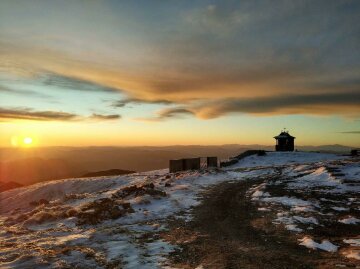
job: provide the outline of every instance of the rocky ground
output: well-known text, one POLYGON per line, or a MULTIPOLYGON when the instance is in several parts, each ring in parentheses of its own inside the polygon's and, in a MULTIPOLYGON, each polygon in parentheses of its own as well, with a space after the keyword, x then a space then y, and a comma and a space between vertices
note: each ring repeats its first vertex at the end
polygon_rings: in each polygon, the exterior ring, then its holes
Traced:
MULTIPOLYGON (((170 255, 172 261, 175 266, 181 268, 194 268, 199 265, 205 268, 354 268, 360 268, 359 256, 360 250, 360 200, 357 192, 345 192, 322 186, 299 188, 290 188, 291 184, 302 182, 304 175, 308 175, 319 169, 316 165, 308 165, 306 174, 288 176, 289 167, 279 167, 274 174, 256 180, 250 179, 239 182, 224 182, 213 187, 203 194, 201 204, 192 210, 193 217, 192 221, 184 222, 172 221, 170 225, 172 231, 163 235, 166 239, 181 247, 170 255)), ((351 165, 358 165, 358 162, 338 161, 333 163, 330 167, 351 165)), ((351 180, 341 180, 350 188, 359 186, 360 182, 351 180)), ((330 168, 331 174, 335 170, 330 168)), ((345 175, 338 173, 339 177, 345 175)))
POLYGON ((63 180, 37 184, 32 186, 0 193, 0 268, 338 268, 360 268, 360 160, 336 155, 311 153, 269 153, 265 156, 251 156, 226 169, 204 170, 170 174, 166 170, 122 176, 63 180))

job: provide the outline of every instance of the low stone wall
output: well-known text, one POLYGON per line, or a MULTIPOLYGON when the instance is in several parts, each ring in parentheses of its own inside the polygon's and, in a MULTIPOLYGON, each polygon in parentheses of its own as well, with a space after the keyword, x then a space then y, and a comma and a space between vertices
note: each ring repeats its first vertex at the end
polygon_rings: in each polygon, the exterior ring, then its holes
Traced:
POLYGON ((263 150, 248 150, 244 152, 233 158, 229 158, 231 159, 220 163, 220 167, 225 167, 230 166, 235 164, 240 160, 246 157, 257 154, 257 155, 262 156, 266 155, 266 152, 263 150))
POLYGON ((231 158, 228 160, 220 162, 220 167, 225 167, 233 165, 237 163, 238 161, 239 160, 235 158, 231 158))

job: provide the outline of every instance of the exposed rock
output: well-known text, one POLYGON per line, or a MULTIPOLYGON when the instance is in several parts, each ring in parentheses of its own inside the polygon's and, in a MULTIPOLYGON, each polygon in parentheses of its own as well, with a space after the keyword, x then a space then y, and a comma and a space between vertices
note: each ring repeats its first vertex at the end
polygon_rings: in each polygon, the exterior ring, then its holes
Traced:
POLYGON ((125 209, 126 210, 131 208, 131 207, 130 203, 123 203, 122 205, 123 209, 125 209))
POLYGON ((86 205, 82 208, 80 213, 77 214, 78 220, 78 225, 89 224, 95 224, 99 223, 104 220, 111 219, 116 219, 130 213, 133 213, 134 211, 130 204, 131 203, 120 203, 116 199, 104 198, 92 202, 86 205))
POLYGON ((37 201, 33 201, 29 203, 30 206, 34 206, 45 205, 49 204, 49 201, 45 199, 41 199, 37 201))
POLYGON ((125 198, 131 195, 135 197, 140 196, 142 196, 146 194, 153 196, 160 197, 164 197, 166 196, 166 192, 156 189, 155 190, 155 186, 153 183, 149 183, 142 186, 132 185, 124 188, 113 194, 112 198, 125 198))
POLYGON ((67 217, 73 217, 77 215, 78 213, 78 211, 74 209, 69 209, 66 213, 67 217))

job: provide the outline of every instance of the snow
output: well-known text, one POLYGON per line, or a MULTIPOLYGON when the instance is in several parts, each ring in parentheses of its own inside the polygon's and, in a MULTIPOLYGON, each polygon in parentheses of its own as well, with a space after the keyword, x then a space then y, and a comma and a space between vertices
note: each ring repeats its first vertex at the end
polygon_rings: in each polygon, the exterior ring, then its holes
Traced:
MULTIPOLYGON (((88 268, 97 268, 99 263, 109 267, 134 268, 170 268, 167 256, 177 247, 161 239, 159 234, 167 231, 167 217, 191 220, 191 208, 200 203, 199 197, 207 188, 226 181, 257 180, 261 178, 275 178, 272 182, 266 181, 250 189, 246 194, 253 203, 258 203, 258 212, 278 211, 274 223, 281 224, 291 232, 300 233, 314 225, 320 225, 319 212, 324 201, 281 194, 273 196, 267 187, 278 184, 286 184, 288 189, 295 188, 299 189, 324 187, 336 189, 348 194, 354 194, 358 187, 350 187, 329 173, 326 168, 327 163, 343 159, 343 157, 331 154, 296 152, 287 153, 271 152, 264 156, 249 156, 233 166, 216 170, 190 171, 173 174, 168 173, 168 169, 159 170, 122 176, 57 180, 37 184, 0 193, 0 224, 3 228, 0 232, 0 253, 2 257, 0 264, 0 268, 52 268, 49 263, 55 267, 88 268), (92 208, 82 211, 85 207, 101 199, 106 199, 120 203, 130 203, 133 211, 115 219, 108 218, 93 224, 86 223, 81 226, 78 222, 80 212, 94 214, 96 210, 92 208), (119 198, 115 196, 130 186, 142 186, 153 183, 155 191, 166 192, 163 196, 146 193, 119 198), (50 203, 41 205, 29 205, 37 201, 45 199, 50 203), (279 176, 276 166, 283 166, 283 174, 279 176)), ((305 236, 301 244, 328 251, 336 251, 337 247, 325 239, 319 244, 305 236)), ((341 167, 343 173, 349 178, 357 178, 358 168, 354 165, 341 167)), ((356 195, 346 202, 353 204, 359 202, 356 195)), ((341 212, 345 205, 340 204, 332 209, 341 212)), ((360 221, 354 217, 340 220, 355 222, 360 221)))
POLYGON ((266 152, 266 155, 262 156, 253 155, 240 160, 238 163, 228 167, 230 168, 242 168, 263 166, 265 167, 274 166, 287 165, 291 163, 294 164, 300 164, 317 162, 324 161, 331 159, 333 160, 337 159, 341 159, 344 157, 336 155, 324 153, 302 152, 266 152))
POLYGON ((332 210, 339 211, 349 211, 349 209, 347 208, 341 207, 337 207, 335 206, 330 208, 334 209, 332 210))
POLYGON ((317 225, 319 224, 317 219, 313 217, 308 217, 296 216, 291 216, 289 212, 285 211, 283 211, 277 213, 277 218, 272 222, 275 224, 284 224, 286 229, 290 231, 299 232, 303 231, 302 230, 302 229, 297 227, 297 224, 310 224, 317 225))
POLYGON ((308 206, 293 206, 291 209, 291 211, 298 212, 313 212, 315 211, 312 206, 306 205, 308 206))
POLYGON ((271 211, 271 209, 263 207, 259 207, 258 210, 259 211, 267 212, 265 211, 271 211))
POLYGON ((313 239, 307 236, 306 236, 301 239, 298 240, 302 243, 298 244, 301 245, 311 249, 320 249, 329 252, 336 252, 338 248, 339 247, 335 245, 330 242, 331 241, 326 240, 322 240, 322 242, 320 243, 315 242, 313 239))
POLYGON ((288 184, 288 188, 295 189, 299 188, 308 189, 319 186, 324 187, 336 187, 339 185, 340 181, 337 180, 332 176, 330 174, 326 169, 325 167, 320 167, 314 171, 310 174, 299 178, 295 181, 291 183, 288 184))
POLYGON ((317 225, 319 224, 317 219, 313 217, 305 217, 297 216, 293 216, 294 219, 298 222, 305 224, 313 224, 317 225))
POLYGON ((352 164, 354 165, 349 165, 341 169, 341 173, 345 174, 344 175, 343 177, 347 179, 358 181, 360 181, 360 166, 356 164, 352 164))
POLYGON ((129 176, 125 176, 121 177, 108 177, 94 178, 74 179, 56 180, 32 185, 28 187, 24 187, 8 191, 1 193, 1 201, 2 207, 0 208, 0 212, 4 212, 12 210, 16 208, 24 208, 28 207, 30 202, 45 199, 49 201, 53 201, 58 199, 65 198, 67 194, 91 194, 100 192, 112 188, 117 188, 128 183, 129 176))
POLYGON ((312 203, 308 201, 303 200, 298 198, 292 197, 285 196, 281 197, 271 197, 263 198, 262 201, 272 203, 280 204, 286 206, 295 208, 302 207, 311 207, 312 205, 312 203))
POLYGON ((356 246, 360 247, 360 238, 358 239, 344 239, 343 242, 351 245, 352 246, 356 246))
MULTIPOLYGON (((279 167, 282 171, 272 181, 263 183, 251 188, 247 193, 257 205, 258 208, 265 208, 273 212, 277 212, 276 217, 271 221, 276 225, 280 225, 289 231, 296 233, 300 233, 305 230, 316 229, 317 226, 321 227, 329 223, 338 221, 336 216, 342 216, 339 221, 348 224, 356 224, 360 221, 356 218, 349 216, 345 218, 340 213, 350 211, 355 205, 360 203, 360 199, 356 196, 360 191, 360 185, 349 183, 343 180, 359 178, 358 173, 358 162, 355 160, 348 160, 341 157, 336 157, 329 160, 324 159, 319 162, 302 164, 291 164, 284 167, 279 167), (279 186, 285 190, 280 194, 278 190, 275 196, 271 191, 275 186, 279 186), (334 212, 329 212, 330 208, 334 212), (308 195, 310 191, 312 195, 308 195)), ((281 164, 281 161, 272 160, 274 164, 281 164)), ((260 162, 262 170, 266 164, 260 162)), ((325 156, 323 155, 318 155, 314 157, 325 156)), ((257 160, 254 156, 252 160, 257 160)), ((260 159, 264 157, 257 157, 260 159)))
POLYGON ((340 219, 339 222, 345 224, 356 224, 360 222, 360 220, 356 218, 349 216, 351 217, 343 218, 345 219, 340 219))
POLYGON ((255 199, 259 199, 261 197, 269 197, 270 195, 269 193, 258 190, 257 190, 252 194, 252 198, 255 199))
MULTIPOLYGON (((109 264, 118 263, 125 268, 151 268, 166 265, 166 257, 175 247, 161 239, 156 235, 163 230, 167 217, 172 216, 177 217, 177 212, 186 212, 181 217, 188 218, 186 211, 199 203, 198 194, 209 186, 228 180, 243 180, 251 175, 270 173, 262 169, 259 173, 253 172, 233 173, 210 171, 190 171, 174 174, 170 174, 163 171, 133 174, 125 176, 78 179, 70 179, 46 182, 27 187, 5 192, 0 196, 1 214, 10 218, 14 218, 14 225, 9 228, 21 231, 19 235, 9 236, 5 233, 0 235, 0 240, 7 243, 16 242, 16 248, 3 252, 4 257, 8 257, 9 261, 1 265, 9 268, 22 266, 47 268, 43 259, 38 259, 35 253, 51 251, 58 253, 55 257, 46 257, 54 263, 66 267, 95 267, 99 260, 109 264), (150 183, 154 183, 154 188, 166 192, 166 197, 154 197, 148 194, 126 198, 122 202, 129 202, 135 212, 114 220, 105 220, 99 224, 78 226, 76 217, 66 217, 67 211, 72 210, 79 213, 83 207, 95 201, 105 198, 112 198, 118 192, 131 185, 142 185, 150 183), (32 257, 24 264, 21 259, 13 259, 11 255, 17 255, 17 248, 21 249, 21 257, 32 257), (35 206, 29 204, 45 198, 50 204, 35 206), (62 254, 57 250, 66 247, 75 248, 62 254), (33 242, 31 247, 25 249, 27 242, 33 242), (141 239, 149 234, 153 234, 150 239, 141 239), (170 187, 165 187, 165 182, 170 183, 170 187), (33 231, 21 233, 23 229, 33 231)), ((93 214, 95 209, 87 209, 86 213, 93 214)), ((0 218, 3 223, 7 218, 0 218)))
POLYGON ((290 231, 295 232, 302 232, 303 230, 299 228, 294 224, 287 224, 289 225, 285 225, 285 228, 290 231))

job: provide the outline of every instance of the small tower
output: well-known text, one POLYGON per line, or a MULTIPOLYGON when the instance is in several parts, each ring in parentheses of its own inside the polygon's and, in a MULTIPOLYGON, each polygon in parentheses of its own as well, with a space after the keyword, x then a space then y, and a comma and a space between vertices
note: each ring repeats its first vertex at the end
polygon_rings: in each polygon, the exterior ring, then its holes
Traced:
POLYGON ((284 130, 279 134, 280 135, 273 137, 276 139, 276 143, 275 150, 278 151, 294 151, 294 141, 295 137, 291 136, 288 131, 284 130))

